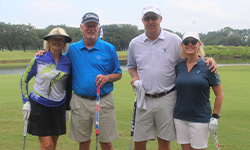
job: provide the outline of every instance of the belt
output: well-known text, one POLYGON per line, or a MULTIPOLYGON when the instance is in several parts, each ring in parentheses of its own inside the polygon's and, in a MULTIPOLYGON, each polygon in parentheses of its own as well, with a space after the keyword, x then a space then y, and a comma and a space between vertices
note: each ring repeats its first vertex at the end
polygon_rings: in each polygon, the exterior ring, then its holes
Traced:
MULTIPOLYGON (((79 95, 75 93, 76 95, 82 98, 88 99, 91 100, 96 100, 97 98, 97 96, 87 96, 79 95)), ((100 95, 100 99, 101 98, 109 94, 110 93, 106 93, 108 94, 100 95)))
POLYGON ((166 95, 170 93, 175 90, 176 90, 176 89, 175 85, 172 89, 167 92, 164 92, 156 94, 148 94, 146 93, 145 95, 152 98, 158 98, 166 95))

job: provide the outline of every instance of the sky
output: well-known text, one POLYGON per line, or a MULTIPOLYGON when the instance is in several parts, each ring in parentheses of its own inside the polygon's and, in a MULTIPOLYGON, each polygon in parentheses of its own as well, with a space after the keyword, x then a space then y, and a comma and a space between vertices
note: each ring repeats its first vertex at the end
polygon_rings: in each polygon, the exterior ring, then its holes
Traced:
POLYGON ((29 23, 37 28, 45 28, 51 25, 64 25, 72 27, 79 27, 83 15, 87 12, 94 12, 98 14, 100 19, 100 25, 119 24, 128 24, 135 25, 140 29, 145 29, 141 20, 142 16, 142 10, 145 5, 152 3, 159 6, 163 19, 161 23, 161 27, 167 29, 177 32, 185 33, 187 31, 193 31, 206 34, 209 32, 221 30, 225 27, 230 27, 234 29, 250 29, 250 0, 87 0, 13 0, 0 0, 0 22, 15 24, 24 24, 28 25, 29 23))

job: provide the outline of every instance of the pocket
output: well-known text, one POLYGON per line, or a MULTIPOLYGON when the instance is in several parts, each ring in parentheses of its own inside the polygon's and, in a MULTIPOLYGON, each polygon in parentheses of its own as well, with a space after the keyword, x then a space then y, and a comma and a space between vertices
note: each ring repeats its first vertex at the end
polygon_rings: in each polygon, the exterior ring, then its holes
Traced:
POLYGON ((109 94, 101 99, 100 100, 100 106, 101 108, 105 108, 109 110, 110 109, 114 109, 114 102, 112 93, 109 94))
POLYGON ((80 108, 79 97, 75 94, 73 94, 70 102, 70 106, 71 110, 78 110, 80 108))

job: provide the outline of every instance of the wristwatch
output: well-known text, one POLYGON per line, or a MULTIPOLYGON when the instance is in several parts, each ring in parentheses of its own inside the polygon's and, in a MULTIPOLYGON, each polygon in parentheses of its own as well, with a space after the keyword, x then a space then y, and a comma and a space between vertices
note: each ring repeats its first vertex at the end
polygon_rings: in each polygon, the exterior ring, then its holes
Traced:
POLYGON ((218 119, 221 117, 217 114, 212 114, 212 117, 218 119))

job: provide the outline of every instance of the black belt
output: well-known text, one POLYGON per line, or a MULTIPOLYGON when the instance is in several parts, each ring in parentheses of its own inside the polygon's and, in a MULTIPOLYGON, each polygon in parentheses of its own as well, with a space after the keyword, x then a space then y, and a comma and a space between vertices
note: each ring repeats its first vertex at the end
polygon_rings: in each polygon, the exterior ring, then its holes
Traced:
MULTIPOLYGON (((97 98, 97 96, 87 96, 79 95, 75 93, 76 95, 82 98, 88 99, 91 100, 96 100, 97 98)), ((100 95, 100 99, 101 98, 109 94, 110 93, 106 93, 108 94, 100 95)))
POLYGON ((166 95, 170 93, 175 90, 176 90, 176 89, 175 85, 172 89, 167 92, 160 93, 156 94, 148 94, 146 93, 145 95, 152 98, 158 98, 166 95))

